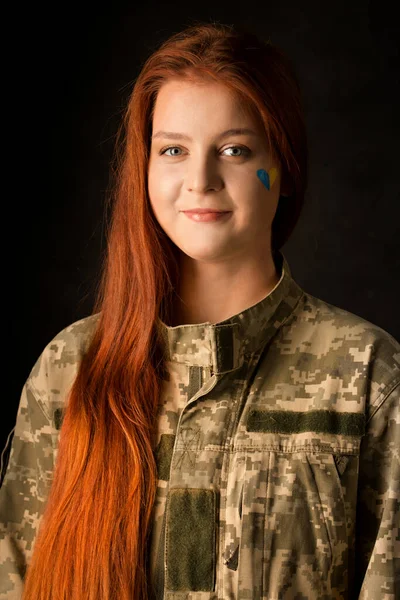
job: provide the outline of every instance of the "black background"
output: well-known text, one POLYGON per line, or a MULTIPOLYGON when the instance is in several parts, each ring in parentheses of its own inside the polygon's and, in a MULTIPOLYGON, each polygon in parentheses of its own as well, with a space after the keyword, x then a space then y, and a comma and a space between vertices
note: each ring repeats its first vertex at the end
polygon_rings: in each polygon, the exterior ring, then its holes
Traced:
POLYGON ((198 20, 213 20, 229 24, 240 23, 283 48, 293 60, 302 86, 309 138, 310 180, 304 211, 292 236, 283 249, 295 279, 308 293, 361 316, 400 339, 399 300, 399 158, 399 29, 394 11, 388 3, 353 0, 349 2, 265 2, 202 2, 89 4, 19 5, 3 21, 3 33, 8 41, 5 62, 6 109, 3 113, 3 127, 12 131, 2 142, 8 158, 3 174, 5 218, 3 222, 5 290, 10 318, 5 313, 7 339, 11 339, 11 353, 7 344, 4 403, 1 446, 14 425, 22 386, 45 345, 65 326, 91 313, 104 244, 105 199, 115 135, 133 83, 148 55, 171 34, 198 20))

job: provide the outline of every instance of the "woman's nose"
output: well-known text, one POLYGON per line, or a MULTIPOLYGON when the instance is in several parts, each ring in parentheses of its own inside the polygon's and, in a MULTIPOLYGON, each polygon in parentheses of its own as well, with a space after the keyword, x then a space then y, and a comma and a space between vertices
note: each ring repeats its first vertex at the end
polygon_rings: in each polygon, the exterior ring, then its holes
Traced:
POLYGON ((218 171, 215 161, 209 158, 204 158, 202 159, 192 160, 187 173, 187 187, 188 191, 194 191, 199 193, 203 193, 211 189, 220 189, 222 185, 222 179, 218 171))

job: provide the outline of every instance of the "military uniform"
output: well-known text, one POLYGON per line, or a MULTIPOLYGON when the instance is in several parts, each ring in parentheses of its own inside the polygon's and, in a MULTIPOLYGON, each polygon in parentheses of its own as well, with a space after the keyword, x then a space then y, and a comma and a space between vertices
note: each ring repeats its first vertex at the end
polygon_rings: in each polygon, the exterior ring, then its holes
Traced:
MULTIPOLYGON (((362 318, 305 293, 293 279, 285 256, 278 252, 279 282, 263 300, 223 322, 170 326, 158 321, 164 336, 167 372, 162 387, 155 452, 159 479, 149 546, 149 587, 157 599, 176 600, 356 600, 395 600, 400 597, 399 562, 400 345, 389 333, 362 318)), ((19 600, 52 478, 66 397, 99 317, 95 314, 73 323, 58 334, 44 349, 23 387, 10 453, 0 494, 1 528, 0 598, 19 600)))

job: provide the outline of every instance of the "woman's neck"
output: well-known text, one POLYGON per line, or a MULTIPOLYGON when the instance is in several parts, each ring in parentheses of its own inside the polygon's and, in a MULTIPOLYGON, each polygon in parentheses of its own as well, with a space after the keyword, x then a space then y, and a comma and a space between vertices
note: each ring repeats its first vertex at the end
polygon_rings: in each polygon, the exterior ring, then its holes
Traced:
POLYGON ((181 263, 179 288, 175 303, 172 321, 172 326, 201 323, 205 322, 218 323, 256 304, 268 295, 276 285, 280 278, 271 254, 266 258, 259 258, 241 263, 237 261, 229 263, 207 263, 194 260, 186 256, 182 258, 181 263))

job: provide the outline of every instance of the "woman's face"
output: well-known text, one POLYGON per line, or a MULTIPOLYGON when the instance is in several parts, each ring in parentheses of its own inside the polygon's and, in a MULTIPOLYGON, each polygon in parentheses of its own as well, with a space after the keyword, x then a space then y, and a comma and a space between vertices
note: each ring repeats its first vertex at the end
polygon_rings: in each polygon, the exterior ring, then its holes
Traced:
POLYGON ((167 235, 183 253, 195 260, 209 262, 217 262, 231 259, 240 260, 254 258, 259 259, 270 251, 271 224, 275 214, 280 194, 280 165, 274 162, 268 148, 268 141, 258 120, 240 107, 237 101, 221 83, 193 83, 173 79, 164 84, 158 93, 154 114, 148 176, 148 187, 150 202, 157 220, 167 235), (196 221, 189 218, 183 211, 194 208, 210 208, 229 211, 229 215, 214 221, 196 221), (261 168, 270 175, 270 189, 261 181, 257 173, 261 168), (232 133, 221 135, 227 130, 240 128, 252 130, 244 134, 232 133))

